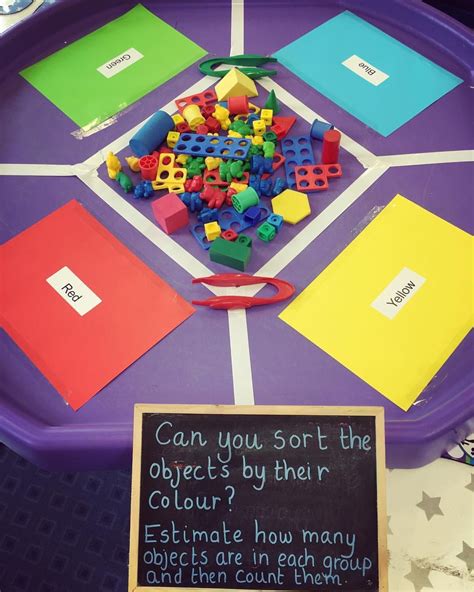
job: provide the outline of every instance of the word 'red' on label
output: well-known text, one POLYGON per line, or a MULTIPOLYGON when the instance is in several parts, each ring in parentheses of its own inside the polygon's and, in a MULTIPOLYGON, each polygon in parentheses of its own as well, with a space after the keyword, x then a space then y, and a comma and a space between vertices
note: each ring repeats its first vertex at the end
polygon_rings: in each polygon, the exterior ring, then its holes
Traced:
POLYGON ((425 283, 426 279, 417 273, 405 267, 400 272, 379 295, 371 304, 371 306, 388 318, 393 319, 421 287, 425 283))
POLYGON ((65 266, 45 280, 80 316, 83 316, 97 306, 102 300, 66 266, 65 266))
POLYGON ((144 57, 140 52, 133 48, 129 48, 129 49, 97 68, 97 71, 107 78, 110 78, 138 61, 144 57))
POLYGON ((378 86, 390 77, 388 75, 358 56, 354 54, 341 63, 344 66, 365 80, 376 86, 378 86))

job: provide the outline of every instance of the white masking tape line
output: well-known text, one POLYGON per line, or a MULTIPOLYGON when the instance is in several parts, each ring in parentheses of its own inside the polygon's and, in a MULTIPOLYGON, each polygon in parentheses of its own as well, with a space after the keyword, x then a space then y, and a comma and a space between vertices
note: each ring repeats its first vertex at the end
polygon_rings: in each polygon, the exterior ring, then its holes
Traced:
MULTIPOLYGON (((279 100, 286 105, 301 117, 311 124, 316 118, 327 123, 327 120, 319 114, 314 111, 285 89, 272 80, 264 77, 257 82, 268 91, 274 90, 279 100)), ((360 144, 348 136, 340 130, 341 136, 341 145, 345 150, 351 154, 367 169, 374 164, 376 160, 376 156, 360 144)))
POLYGON ((230 56, 244 54, 244 0, 232 0, 231 9, 231 33, 230 56))
POLYGON ((230 344, 234 395, 234 403, 237 405, 255 405, 252 375, 251 360, 249 344, 246 312, 245 308, 236 310, 228 310, 228 316, 230 344))
MULTIPOLYGON (((87 176, 78 177, 100 198, 131 225, 193 277, 197 277, 213 275, 213 272, 204 265, 159 228, 133 206, 110 187, 101 179, 97 176, 87 176)), ((210 291, 215 293, 214 288, 210 291)))
POLYGON ((342 214, 373 184, 379 179, 388 168, 375 168, 367 170, 357 179, 315 218, 297 235, 257 271, 255 275, 274 277, 279 273, 300 254, 303 250, 325 230, 342 214))
POLYGON ((446 164, 460 162, 474 162, 474 150, 458 150, 456 151, 449 151, 431 152, 407 154, 387 155, 377 157, 377 166, 408 166, 434 164, 446 164))
MULTIPOLYGON (((130 140, 133 136, 150 118, 153 114, 151 115, 109 144, 104 147, 86 160, 84 164, 90 165, 98 168, 105 160, 108 152, 118 153, 128 145, 130 140)), ((209 76, 205 76, 175 97, 176 98, 197 94, 204 91, 216 83, 216 79, 209 76)), ((171 115, 178 111, 175 103, 173 99, 159 109, 165 111, 171 115)))
POLYGON ((10 164, 6 163, 4 164, 0 164, 0 175, 23 176, 73 176, 76 174, 74 170, 74 165, 50 164, 10 164))

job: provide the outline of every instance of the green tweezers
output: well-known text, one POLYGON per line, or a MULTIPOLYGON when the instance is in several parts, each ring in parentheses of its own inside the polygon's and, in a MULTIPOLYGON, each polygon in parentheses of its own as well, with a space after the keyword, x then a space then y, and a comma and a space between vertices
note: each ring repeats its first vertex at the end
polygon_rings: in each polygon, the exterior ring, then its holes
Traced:
POLYGON ((277 62, 277 58, 256 54, 244 54, 228 57, 219 57, 206 60, 199 64, 199 69, 203 74, 220 78, 224 77, 230 70, 217 70, 213 69, 223 64, 227 64, 238 67, 238 69, 252 79, 258 79, 267 76, 272 76, 277 74, 277 70, 270 70, 256 67, 271 62, 277 62))

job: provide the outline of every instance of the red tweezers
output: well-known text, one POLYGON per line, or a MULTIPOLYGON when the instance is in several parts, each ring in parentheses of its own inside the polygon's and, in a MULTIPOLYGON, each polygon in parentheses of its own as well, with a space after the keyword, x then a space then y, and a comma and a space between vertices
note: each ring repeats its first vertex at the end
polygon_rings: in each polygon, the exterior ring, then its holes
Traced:
POLYGON ((227 274, 218 274, 206 277, 193 279, 191 283, 202 283, 214 286, 227 287, 237 287, 258 284, 267 283, 277 288, 277 293, 272 297, 255 297, 231 295, 227 296, 215 296, 205 300, 193 300, 192 304, 196 305, 207 306, 214 309, 237 309, 242 308, 246 309, 251 307, 275 303, 286 299, 290 297, 294 294, 295 290, 294 286, 288 282, 280 279, 247 275, 248 274, 231 273, 227 274))

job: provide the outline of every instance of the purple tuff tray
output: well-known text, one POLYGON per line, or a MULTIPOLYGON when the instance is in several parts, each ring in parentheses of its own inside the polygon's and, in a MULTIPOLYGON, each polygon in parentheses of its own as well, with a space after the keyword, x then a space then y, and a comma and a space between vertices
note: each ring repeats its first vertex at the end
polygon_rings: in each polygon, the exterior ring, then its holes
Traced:
MULTIPOLYGON (((448 447, 474 430, 474 408, 472 359, 473 333, 468 335, 407 413, 399 408, 277 318, 284 305, 251 310, 244 314, 199 309, 196 314, 119 376, 75 414, 6 334, 0 334, 0 439, 28 459, 52 469, 83 469, 128 467, 131 460, 133 403, 235 403, 319 405, 384 405, 386 417, 387 465, 393 467, 418 467, 435 459, 448 447), (245 357, 247 328, 249 359, 245 357)), ((459 152, 454 159, 447 151, 465 151, 472 146, 472 133, 469 124, 469 88, 472 84, 470 34, 463 26, 417 0, 349 1, 322 2, 303 0, 291 3, 248 0, 209 1, 205 3, 160 1, 142 4, 216 56, 247 52, 268 55, 347 8, 465 80, 462 84, 385 139, 280 66, 275 82, 375 155, 447 152, 416 167, 400 161, 382 174, 330 224, 314 234, 300 253, 281 267, 280 276, 294 283, 299 293, 350 242, 374 213, 399 193, 467 231, 473 232, 472 196, 472 164, 459 152)), ((137 255, 188 300, 210 296, 206 288, 192 285, 189 266, 178 264, 173 257, 189 251, 196 271, 203 265, 215 273, 229 270, 213 264, 187 231, 174 235, 175 247, 163 250, 138 229, 140 220, 152 219, 150 205, 109 191, 118 187, 107 179, 103 163, 97 171, 102 197, 75 174, 49 175, 46 166, 42 176, 12 173, 4 164, 81 164, 173 99, 180 96, 202 78, 195 64, 127 109, 112 126, 78 140, 74 123, 18 75, 18 71, 126 12, 135 2, 98 2, 69 0, 45 8, 0 38, 0 53, 4 57, 0 80, 0 204, 1 242, 6 241, 74 197, 79 201, 137 255), (134 207, 138 217, 123 218, 122 202, 134 207)), ((258 245, 248 272, 255 273, 308 226, 328 206, 341 203, 340 196, 364 171, 364 163, 342 150, 343 177, 332 183, 328 191, 311 196, 313 215, 295 228, 285 228, 270 245, 258 245)), ((307 133, 307 125, 302 120, 295 132, 307 133)), ((122 145, 118 150, 120 157, 130 153, 122 145)), ((292 104, 284 108, 282 115, 291 113, 292 104)))

